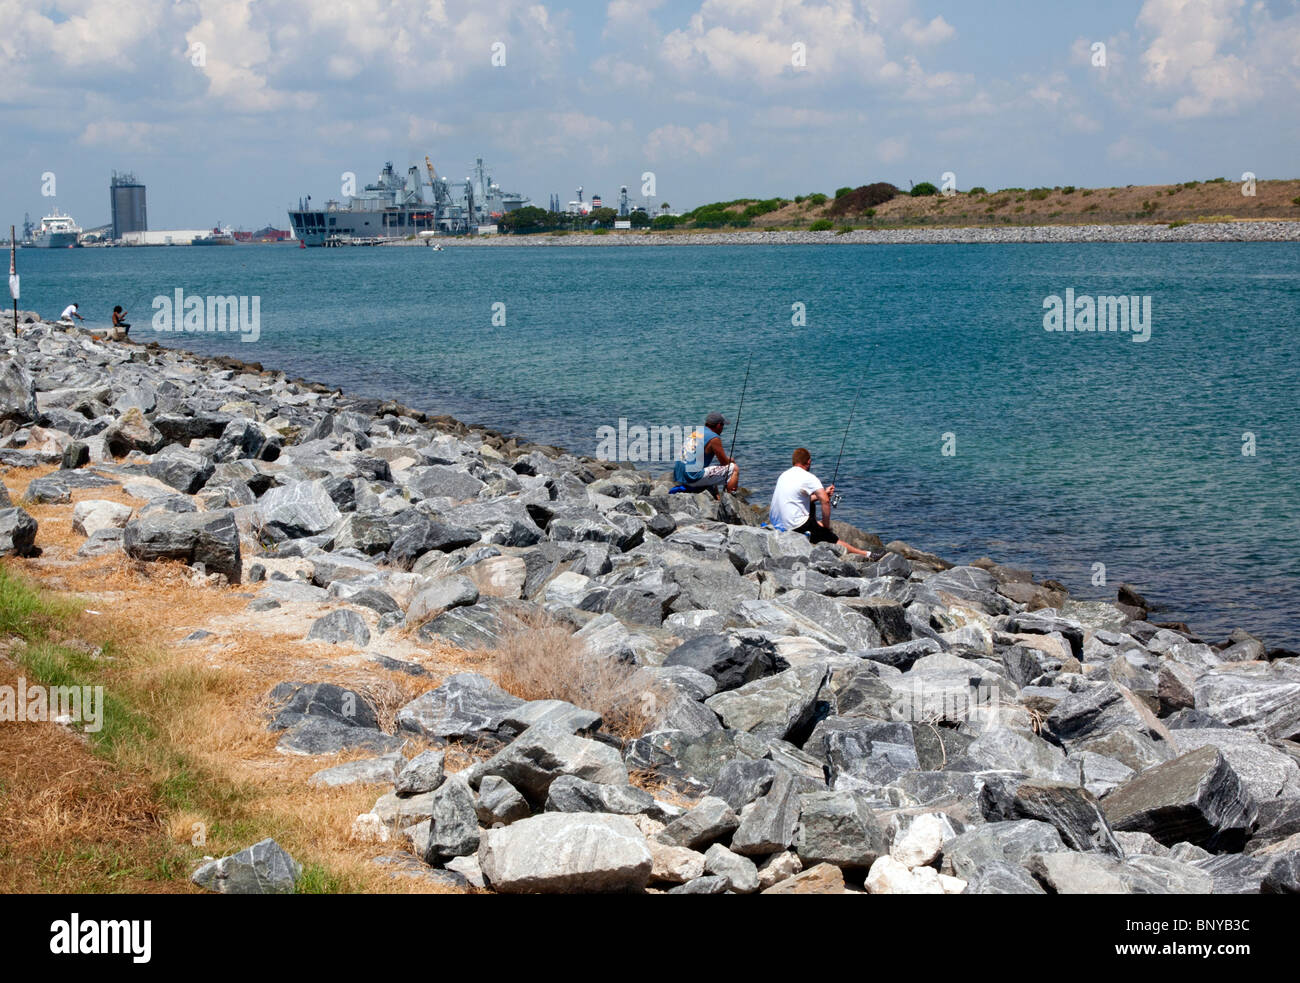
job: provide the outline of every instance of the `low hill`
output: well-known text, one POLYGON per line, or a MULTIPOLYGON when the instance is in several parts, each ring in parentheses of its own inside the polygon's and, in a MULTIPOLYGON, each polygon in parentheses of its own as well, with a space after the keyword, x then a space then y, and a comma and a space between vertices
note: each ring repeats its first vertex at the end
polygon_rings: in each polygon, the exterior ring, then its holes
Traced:
POLYGON ((1089 189, 1072 187, 1012 188, 990 191, 979 187, 949 195, 935 193, 915 195, 882 182, 841 190, 836 195, 814 194, 794 198, 744 199, 707 204, 679 217, 655 219, 655 228, 688 230, 732 228, 782 229, 927 227, 1137 224, 1168 224, 1178 222, 1278 219, 1300 220, 1300 180, 1257 181, 1254 196, 1242 195, 1242 184, 1218 178, 1178 184, 1089 189))

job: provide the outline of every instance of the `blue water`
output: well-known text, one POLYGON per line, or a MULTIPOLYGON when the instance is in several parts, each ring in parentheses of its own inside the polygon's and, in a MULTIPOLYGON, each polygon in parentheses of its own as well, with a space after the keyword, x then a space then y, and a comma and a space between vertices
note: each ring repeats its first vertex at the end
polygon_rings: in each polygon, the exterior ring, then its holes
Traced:
POLYGON ((601 425, 694 423, 715 407, 734 418, 749 355, 753 361, 736 453, 746 484, 764 504, 794 445, 809 446, 817 473, 829 480, 857 386, 864 387, 840 466, 841 518, 960 561, 987 555, 1064 581, 1076 596, 1112 599, 1118 582, 1134 583, 1171 620, 1184 620, 1215 641, 1240 624, 1273 644, 1300 648, 1300 369, 1300 244, 1079 244, 774 247, 341 249, 303 250, 285 246, 20 252, 24 306, 53 316, 72 298, 102 324, 115 302, 131 312, 134 338, 229 354, 366 395, 381 396, 594 454, 601 425), (150 301, 179 287, 188 293, 260 295, 261 339, 252 345, 221 334, 154 334, 150 301), (1086 335, 1044 332, 1042 300, 1071 286, 1080 294, 1150 294, 1154 324, 1147 344, 1121 334, 1086 335), (790 324, 795 302, 806 305, 806 327, 790 324), (505 326, 492 326, 494 303, 505 304, 505 326), (955 435, 956 455, 942 455, 943 434, 955 435), (1247 432, 1255 434, 1256 454, 1241 453, 1247 432), (1102 563, 1107 586, 1092 584, 1102 563))

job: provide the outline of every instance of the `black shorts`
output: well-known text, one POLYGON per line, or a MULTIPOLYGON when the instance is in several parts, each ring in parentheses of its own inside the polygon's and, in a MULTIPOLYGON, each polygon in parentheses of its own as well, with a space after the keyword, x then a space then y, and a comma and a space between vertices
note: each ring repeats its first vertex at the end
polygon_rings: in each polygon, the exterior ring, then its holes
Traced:
POLYGON ((807 520, 793 532, 809 534, 811 543, 815 544, 826 543, 834 543, 838 542, 839 537, 816 520, 815 511, 811 511, 807 520))

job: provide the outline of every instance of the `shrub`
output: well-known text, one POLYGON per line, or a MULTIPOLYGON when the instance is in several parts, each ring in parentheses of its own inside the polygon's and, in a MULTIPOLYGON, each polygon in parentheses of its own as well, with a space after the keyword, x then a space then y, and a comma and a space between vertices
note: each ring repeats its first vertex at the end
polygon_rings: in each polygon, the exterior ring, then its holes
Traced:
POLYGON ((1174 187, 1166 189, 1166 195, 1171 196, 1177 194, 1180 189, 1177 187, 1174 187))
POLYGON ((845 225, 840 227, 836 230, 838 235, 842 235, 853 231, 852 226, 845 225))
POLYGON ((656 217, 650 222, 650 227, 655 230, 666 230, 673 229, 684 221, 682 217, 669 215, 661 215, 656 217))
POLYGON ((808 203, 813 206, 816 207, 823 205, 828 201, 828 196, 822 193, 815 193, 807 197, 808 203))
POLYGON ((850 193, 853 189, 850 187, 843 187, 836 189, 834 196, 837 200, 838 199, 850 193))
POLYGON ((492 664, 497 683, 505 690, 526 700, 557 699, 600 713, 606 730, 625 739, 639 738, 652 722, 657 706, 667 705, 672 695, 647 688, 642 678, 635 679, 637 668, 611 657, 595 655, 563 625, 544 615, 525 616, 501 637, 492 664))
POLYGON ((1187 225, 1187 221, 1183 220, 1179 220, 1168 224, 1168 228, 1172 229, 1181 227, 1187 225))
POLYGON ((1015 213, 1022 213, 1026 210, 1024 205, 1018 205, 1014 210, 1015 213))
POLYGON ((938 194, 938 189, 932 182, 921 182, 913 187, 910 193, 912 197, 931 196, 938 194))
POLYGON ((821 231, 828 231, 834 228, 834 223, 827 219, 820 219, 815 221, 809 226, 809 230, 814 232, 821 231))
POLYGON ((987 190, 982 186, 975 186, 969 190, 968 194, 975 195, 983 195, 987 194, 987 190))
POLYGON ((1152 213, 1157 209, 1158 205, 1157 202, 1144 200, 1142 204, 1142 211, 1148 214, 1152 213))
POLYGON ((1205 183, 1209 184, 1213 184, 1226 183, 1227 181, 1226 177, 1217 177, 1212 179, 1208 179, 1205 183))
POLYGON ((1037 188, 1028 192, 1028 198, 1033 201, 1041 201, 1046 199, 1051 195, 1051 190, 1046 188, 1037 188))
POLYGON ((802 204, 805 200, 805 196, 801 195, 797 195, 793 201, 797 204, 802 204))
POLYGON ((876 216, 876 210, 873 208, 868 208, 862 213, 865 218, 872 219, 876 216))
POLYGON ((1074 193, 1076 189, 1075 186, 1064 186, 1061 190, 1062 194, 1069 195, 1074 193))
POLYGON ((861 213, 866 209, 880 205, 893 199, 899 192, 893 185, 883 182, 862 186, 845 195, 836 198, 829 210, 829 214, 836 217, 861 213))
POLYGON ((1292 199, 1292 204, 1300 206, 1300 196, 1296 196, 1298 197, 1292 199))
POLYGON ((1087 197, 1092 195, 1093 191, 1090 189, 1084 189, 1080 192, 1082 197, 1087 197))

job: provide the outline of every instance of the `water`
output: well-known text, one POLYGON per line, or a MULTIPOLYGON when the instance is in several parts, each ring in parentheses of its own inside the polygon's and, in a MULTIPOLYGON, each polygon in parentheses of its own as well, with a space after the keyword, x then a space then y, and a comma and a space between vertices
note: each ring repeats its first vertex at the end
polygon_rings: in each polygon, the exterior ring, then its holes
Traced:
POLYGON ((594 454, 601 425, 694 424, 715 407, 733 418, 748 357, 754 356, 737 451, 745 483, 763 504, 795 445, 811 449, 816 472, 829 481, 856 387, 864 386, 839 473, 842 519, 961 561, 988 555, 1064 581, 1076 596, 1112 599, 1119 581, 1135 584, 1168 620, 1184 620, 1215 641, 1239 624, 1277 645, 1300 648, 1298 333, 1300 243, 593 248, 589 247, 301 250, 285 246, 22 252, 23 306, 52 317, 73 298, 100 324, 116 302, 131 313, 134 337, 238 356, 298 375, 594 454), (196 294, 260 295, 262 338, 251 345, 229 335, 154 334, 150 301, 179 287, 196 294), (1151 340, 1143 345, 1122 334, 1085 335, 1044 332, 1042 300, 1069 287, 1078 293, 1151 295, 1154 315, 1151 340), (791 326, 794 303, 806 305, 807 327, 791 326), (492 326, 494 303, 505 304, 505 327, 492 326), (945 434, 955 435, 955 456, 941 454, 945 434), (1254 434, 1256 453, 1242 455, 1246 433, 1254 434))

